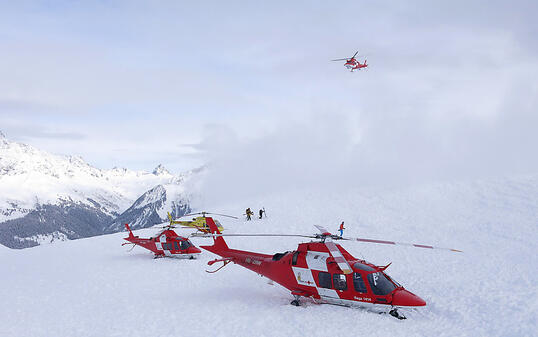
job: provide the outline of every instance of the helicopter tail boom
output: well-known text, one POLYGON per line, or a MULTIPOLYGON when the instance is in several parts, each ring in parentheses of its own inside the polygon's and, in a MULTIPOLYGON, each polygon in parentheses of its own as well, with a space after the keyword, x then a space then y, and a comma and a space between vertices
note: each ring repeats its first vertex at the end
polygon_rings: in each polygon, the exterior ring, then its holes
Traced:
POLYGON ((135 237, 133 233, 128 224, 125 224, 125 226, 127 230, 129 233, 129 238, 134 239, 135 237))
MULTIPOLYGON (((218 250, 229 250, 229 248, 227 244, 222 236, 213 236, 214 244, 212 247, 218 250)), ((205 219, 208 226, 212 234, 221 234, 221 233, 214 221, 211 217, 206 217, 205 219)))

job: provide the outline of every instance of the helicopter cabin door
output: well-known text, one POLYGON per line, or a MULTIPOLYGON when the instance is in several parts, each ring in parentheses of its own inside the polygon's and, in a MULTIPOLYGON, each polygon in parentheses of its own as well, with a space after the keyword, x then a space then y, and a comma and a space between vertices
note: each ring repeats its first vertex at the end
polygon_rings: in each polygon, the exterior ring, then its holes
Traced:
POLYGON ((320 297, 324 298, 326 297, 338 299, 339 297, 337 292, 332 287, 331 275, 332 274, 328 273, 327 260, 330 256, 329 253, 321 252, 309 251, 306 255, 306 260, 308 268, 311 270, 315 278, 317 278, 317 290, 320 297))
POLYGON ((167 238, 164 234, 159 237, 159 242, 156 242, 156 245, 158 249, 162 249, 165 256, 172 256, 171 251, 170 253, 170 248, 166 242, 167 238))

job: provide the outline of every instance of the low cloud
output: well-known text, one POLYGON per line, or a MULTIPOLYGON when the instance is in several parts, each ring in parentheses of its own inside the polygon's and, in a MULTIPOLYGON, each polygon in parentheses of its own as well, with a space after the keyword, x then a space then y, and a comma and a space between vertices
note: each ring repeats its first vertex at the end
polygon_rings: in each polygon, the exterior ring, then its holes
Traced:
POLYGON ((281 120, 278 127, 254 137, 243 138, 233 128, 223 125, 210 125, 205 134, 212 135, 197 146, 210 165, 204 187, 205 194, 224 195, 230 198, 247 196, 307 187, 326 191, 377 187, 391 188, 437 181, 471 179, 538 172, 538 160, 534 153, 538 138, 533 126, 538 125, 538 118, 532 108, 536 104, 522 99, 520 95, 509 95, 503 99, 498 111, 494 111, 496 118, 483 119, 470 115, 469 119, 458 116, 452 118, 433 116, 424 112, 409 113, 404 118, 396 119, 394 114, 385 115, 334 113, 311 113, 306 120, 281 120))

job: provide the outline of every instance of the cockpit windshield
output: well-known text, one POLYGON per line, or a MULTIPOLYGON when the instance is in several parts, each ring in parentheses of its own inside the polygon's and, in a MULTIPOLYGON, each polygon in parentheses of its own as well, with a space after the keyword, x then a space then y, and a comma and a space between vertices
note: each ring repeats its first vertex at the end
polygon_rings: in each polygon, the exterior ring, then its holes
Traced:
POLYGON ((389 275, 385 274, 386 277, 393 282, 396 286, 397 287, 402 287, 400 284, 391 277, 389 275))
POLYGON ((371 273, 367 275, 368 281, 372 290, 375 295, 386 295, 393 291, 397 287, 381 272, 374 272, 376 273, 371 273))
POLYGON ((193 245, 188 241, 180 241, 180 244, 181 250, 185 250, 191 246, 193 245))

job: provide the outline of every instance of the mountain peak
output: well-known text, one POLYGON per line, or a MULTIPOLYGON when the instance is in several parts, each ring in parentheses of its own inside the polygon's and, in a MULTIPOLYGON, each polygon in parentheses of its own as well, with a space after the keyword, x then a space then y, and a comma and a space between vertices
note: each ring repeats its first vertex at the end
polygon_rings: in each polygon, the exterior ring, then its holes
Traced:
POLYGON ((171 175, 171 173, 161 164, 159 164, 153 171, 152 173, 155 175, 159 176, 160 175, 171 175))

